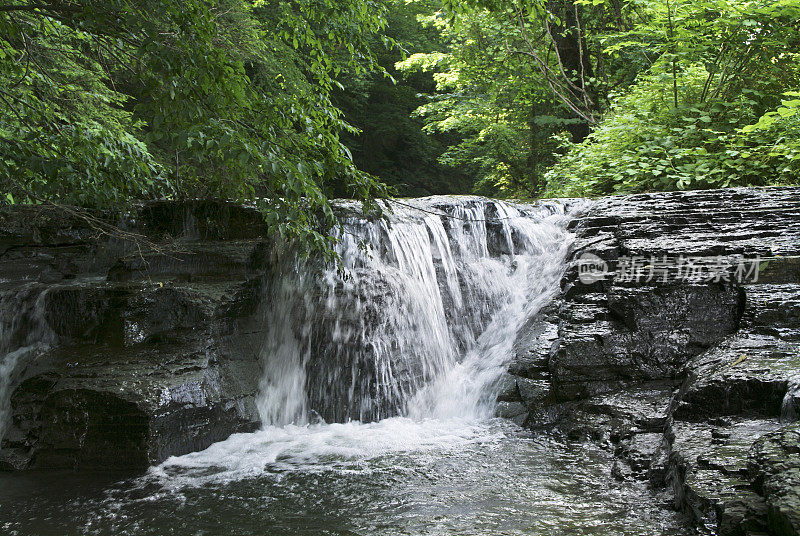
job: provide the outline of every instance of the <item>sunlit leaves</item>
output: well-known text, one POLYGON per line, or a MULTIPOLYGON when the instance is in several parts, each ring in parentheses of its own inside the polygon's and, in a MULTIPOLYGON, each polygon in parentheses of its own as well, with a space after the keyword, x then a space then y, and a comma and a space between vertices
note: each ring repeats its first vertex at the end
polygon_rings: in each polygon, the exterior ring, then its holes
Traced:
POLYGON ((800 37, 796 31, 798 1, 756 3, 734 0, 710 0, 699 2, 672 0, 668 3, 647 3, 640 6, 646 17, 627 32, 610 33, 604 40, 607 55, 642 50, 651 63, 635 84, 621 91, 609 113, 588 140, 579 145, 564 144, 566 153, 548 174, 550 195, 593 195, 618 192, 797 183, 800 171, 798 134, 800 130, 799 95, 794 91, 800 84, 800 37))

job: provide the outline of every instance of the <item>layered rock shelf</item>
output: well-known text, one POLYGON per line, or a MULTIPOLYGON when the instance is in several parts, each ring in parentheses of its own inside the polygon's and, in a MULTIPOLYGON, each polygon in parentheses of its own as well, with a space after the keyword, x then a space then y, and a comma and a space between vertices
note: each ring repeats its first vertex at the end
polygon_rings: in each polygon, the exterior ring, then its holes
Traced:
POLYGON ((617 460, 611 472, 618 479, 645 479, 698 525, 718 535, 800 534, 800 445, 796 426, 800 367, 800 189, 774 188, 655 194, 600 199, 573 223, 578 239, 559 299, 520 335, 508 382, 517 384, 516 396, 506 393, 502 403, 518 407, 513 417, 535 428, 555 429, 575 440, 601 441, 615 451, 617 460), (663 259, 691 259, 694 264, 727 267, 726 277, 687 278, 676 272, 650 274, 651 266, 663 259), (600 258, 608 268, 604 277, 582 282, 581 261, 588 253, 600 258), (758 273, 739 279, 735 271, 741 260, 760 258, 758 273), (633 279, 623 268, 640 258, 642 271, 633 279))
POLYGON ((258 211, 226 203, 149 203, 113 222, 46 207, 7 208, 0 213, 0 299, 3 303, 0 349, 21 354, 8 380, 14 388, 9 400, 11 415, 3 437, 0 467, 17 469, 94 468, 144 468, 172 456, 202 449, 237 432, 254 430, 259 422, 254 400, 260 374, 260 279, 264 271, 265 231, 258 211))

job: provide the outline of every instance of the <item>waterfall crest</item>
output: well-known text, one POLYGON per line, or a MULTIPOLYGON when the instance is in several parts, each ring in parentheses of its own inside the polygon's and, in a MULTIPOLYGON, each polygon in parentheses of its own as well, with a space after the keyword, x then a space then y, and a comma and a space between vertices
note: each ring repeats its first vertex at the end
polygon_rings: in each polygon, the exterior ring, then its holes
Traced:
POLYGON ((394 203, 388 220, 370 221, 358 216, 345 217, 337 234, 337 252, 342 260, 341 268, 288 264, 276 276, 268 290, 266 322, 270 331, 261 353, 264 369, 258 405, 264 425, 307 424, 320 418, 328 422, 375 421, 397 415, 418 419, 455 417, 469 419, 491 416, 494 400, 491 389, 510 361, 514 340, 521 325, 556 294, 572 236, 566 229, 570 217, 565 206, 555 202, 521 205, 476 198, 435 197, 394 203))

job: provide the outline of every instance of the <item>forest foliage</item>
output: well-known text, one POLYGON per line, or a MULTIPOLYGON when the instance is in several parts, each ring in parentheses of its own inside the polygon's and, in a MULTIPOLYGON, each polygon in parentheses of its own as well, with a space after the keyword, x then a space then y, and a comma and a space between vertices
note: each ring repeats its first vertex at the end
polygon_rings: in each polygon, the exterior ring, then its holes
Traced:
POLYGON ((738 1, 734 0, 445 0, 420 21, 438 29, 447 46, 434 52, 413 54, 398 65, 405 71, 427 70, 434 73, 438 90, 415 112, 425 119, 427 131, 460 133, 463 141, 448 148, 441 159, 452 165, 471 168, 478 191, 494 195, 530 197, 542 196, 587 195, 743 185, 797 184, 800 170, 800 114, 800 3, 796 0, 738 1))
POLYGON ((313 248, 326 246, 326 230, 337 221, 329 201, 333 197, 353 197, 376 209, 375 199, 387 196, 474 192, 498 197, 587 196, 617 193, 749 185, 797 184, 800 171, 800 0, 19 0, 0 4, 0 203, 60 203, 107 208, 142 199, 188 197, 258 200, 274 229, 313 248))
POLYGON ((295 238, 311 249, 326 246, 326 229, 336 221, 328 199, 338 194, 367 201, 387 194, 383 184, 355 167, 340 136, 351 129, 330 99, 344 71, 354 77, 377 68, 368 41, 386 26, 386 6, 373 0, 57 0, 50 2, 20 0, 0 7, 0 184, 5 202, 54 202, 106 208, 123 206, 129 200, 168 197, 226 198, 240 201, 261 199, 267 221, 282 235, 295 238))

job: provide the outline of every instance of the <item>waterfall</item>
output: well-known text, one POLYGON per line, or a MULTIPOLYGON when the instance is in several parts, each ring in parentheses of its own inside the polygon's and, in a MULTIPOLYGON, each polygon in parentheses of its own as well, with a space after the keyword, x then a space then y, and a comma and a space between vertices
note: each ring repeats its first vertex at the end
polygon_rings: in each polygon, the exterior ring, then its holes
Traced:
POLYGON ((782 401, 780 416, 780 423, 790 423, 796 421, 800 415, 800 376, 798 376, 792 380, 782 401))
POLYGON ((308 415, 306 389, 306 368, 310 352, 310 324, 302 320, 296 325, 296 320, 303 318, 310 307, 311 293, 306 291, 306 282, 297 268, 287 264, 289 270, 280 272, 276 275, 270 297, 271 306, 265 320, 267 327, 267 337, 261 353, 264 371, 260 383, 260 396, 257 401, 258 408, 262 422, 275 425, 283 425, 293 423, 308 423, 308 415), (299 309, 293 301, 299 297, 302 301, 297 302, 299 309), (295 327, 300 328, 297 334, 295 327))
POLYGON ((397 415, 416 419, 457 417, 470 420, 492 415, 494 400, 492 388, 507 366, 518 329, 556 294, 572 236, 565 228, 570 218, 562 204, 517 205, 478 198, 436 197, 393 203, 389 219, 372 221, 359 216, 344 216, 342 227, 335 232, 340 267, 294 261, 285 263, 268 286, 266 319, 268 335, 261 352, 264 370, 258 404, 264 425, 306 424, 321 419, 328 422, 375 421, 397 415))
POLYGON ((33 287, 19 291, 7 291, 0 294, 0 444, 1 446, 11 415, 10 401, 15 372, 20 365, 44 351, 54 342, 55 337, 45 318, 45 300, 48 292, 33 287))

